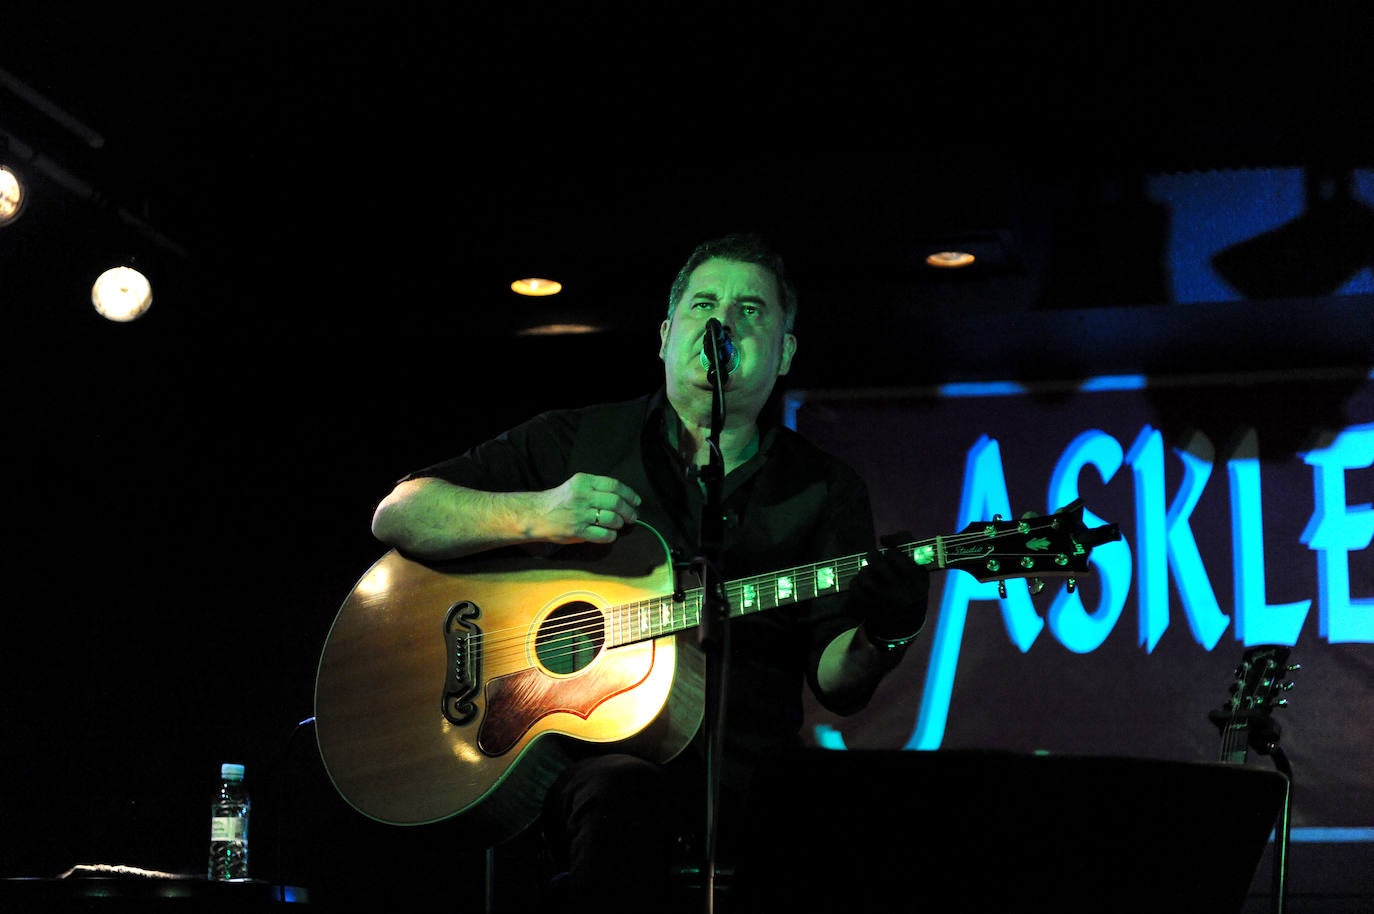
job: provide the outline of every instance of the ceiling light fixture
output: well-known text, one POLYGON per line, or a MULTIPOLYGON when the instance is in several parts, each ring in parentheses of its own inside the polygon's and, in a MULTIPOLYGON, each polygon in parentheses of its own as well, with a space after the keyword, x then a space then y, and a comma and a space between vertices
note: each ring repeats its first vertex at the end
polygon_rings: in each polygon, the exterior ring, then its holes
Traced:
POLYGON ((924 261, 932 267, 947 269, 965 267, 975 262, 976 258, 973 254, 965 251, 940 251, 929 254, 924 261))
POLYGON ((98 277, 92 287, 92 303, 99 314, 112 321, 129 322, 143 315, 152 304, 152 292, 149 280, 138 270, 122 266, 108 269, 98 277))
POLYGON ((560 322, 544 324, 522 329, 517 332, 517 336, 559 336, 588 334, 601 332, 601 328, 592 324, 572 322, 560 322))
POLYGON ((562 288, 561 283, 551 280, 530 277, 517 280, 511 283, 510 287, 514 292, 523 296, 540 297, 558 294, 562 288))
POLYGON ((947 279, 955 275, 984 277, 1014 273, 1024 268, 1016 251, 1015 240, 1008 229, 977 229, 913 239, 905 246, 908 253, 904 263, 909 270, 919 274, 943 274, 947 279))
POLYGON ((27 195, 25 185, 17 174, 6 166, 0 164, 0 226, 6 225, 16 220, 22 212, 27 195))

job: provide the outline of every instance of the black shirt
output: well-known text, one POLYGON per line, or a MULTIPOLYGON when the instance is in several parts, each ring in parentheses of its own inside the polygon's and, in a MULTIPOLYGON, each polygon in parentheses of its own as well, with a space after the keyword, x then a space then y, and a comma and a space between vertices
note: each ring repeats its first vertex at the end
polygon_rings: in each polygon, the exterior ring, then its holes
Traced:
MULTIPOLYGON (((537 491, 555 487, 579 471, 613 477, 640 493, 639 521, 657 530, 669 547, 663 561, 689 565, 699 554, 701 512, 706 498, 696 470, 681 459, 673 445, 679 420, 660 391, 627 401, 545 412, 460 455, 410 475, 438 477, 459 485, 485 491, 537 491)), ((757 453, 722 480, 723 546, 718 574, 727 581, 861 553, 874 546, 874 525, 867 488, 856 471, 784 426, 762 428, 757 453)), ((844 611, 843 596, 826 596, 732 619, 730 623, 724 776, 727 782, 746 777, 759 754, 799 746, 803 712, 801 688, 807 682, 827 708, 843 715, 859 709, 829 704, 814 686, 821 651, 835 636, 859 622, 844 611)))

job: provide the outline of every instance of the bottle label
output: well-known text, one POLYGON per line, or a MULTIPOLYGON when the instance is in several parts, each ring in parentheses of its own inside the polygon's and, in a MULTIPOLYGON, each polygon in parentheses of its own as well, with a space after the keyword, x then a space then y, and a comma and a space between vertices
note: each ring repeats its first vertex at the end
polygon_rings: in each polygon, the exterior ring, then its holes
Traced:
POLYGON ((212 817, 210 841, 241 841, 245 839, 246 829, 246 821, 241 817, 217 817, 212 817))

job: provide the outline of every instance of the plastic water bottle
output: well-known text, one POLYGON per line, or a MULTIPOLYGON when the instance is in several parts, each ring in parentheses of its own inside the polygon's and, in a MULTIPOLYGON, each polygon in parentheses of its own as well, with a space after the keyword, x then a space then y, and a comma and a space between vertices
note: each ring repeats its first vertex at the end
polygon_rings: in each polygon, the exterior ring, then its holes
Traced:
POLYGON ((249 793, 244 783, 244 765, 227 763, 221 766, 221 777, 218 790, 212 802, 208 871, 208 879, 218 881, 245 880, 249 878, 249 819, 251 804, 249 793))

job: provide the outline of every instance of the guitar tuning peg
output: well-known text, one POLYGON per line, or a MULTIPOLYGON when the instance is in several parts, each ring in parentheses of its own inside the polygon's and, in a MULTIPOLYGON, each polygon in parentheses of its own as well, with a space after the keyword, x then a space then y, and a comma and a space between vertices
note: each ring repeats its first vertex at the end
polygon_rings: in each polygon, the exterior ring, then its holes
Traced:
POLYGON ((1286 681, 1280 686, 1281 690, 1286 691, 1292 690, 1295 686, 1295 683, 1291 681, 1286 681))
POLYGON ((999 598, 1004 599, 1007 597, 1007 591, 1005 581, 1004 579, 998 581, 998 590, 999 598))
POLYGON ((1076 589, 1076 579, 1072 578, 1067 579, 1066 586, 1066 592, 1070 594, 1074 593, 1076 589))
POLYGON ((1286 666, 1286 670, 1289 672, 1297 671, 1302 669, 1301 664, 1294 664, 1286 666))
POLYGON ((1044 589, 1045 583, 1042 579, 1034 578, 1036 579, 1028 579, 1027 582, 1028 592, 1033 596, 1040 593, 1044 589))

